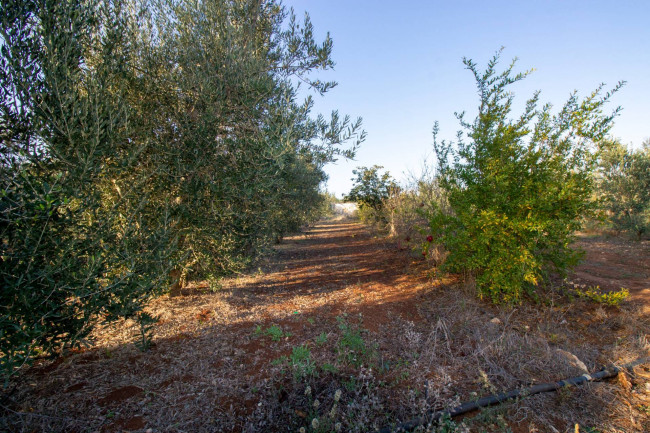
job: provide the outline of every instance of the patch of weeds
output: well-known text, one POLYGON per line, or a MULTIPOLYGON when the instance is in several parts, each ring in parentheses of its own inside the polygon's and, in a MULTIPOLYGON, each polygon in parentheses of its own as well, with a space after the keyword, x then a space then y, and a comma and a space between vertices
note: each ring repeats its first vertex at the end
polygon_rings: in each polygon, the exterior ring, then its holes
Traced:
POLYGON ((311 318, 307 318, 307 320, 310 325, 314 325, 315 324, 315 320, 314 319, 310 317, 311 318))
POLYGON ((271 365, 275 366, 279 366, 285 364, 287 361, 288 363, 289 358, 285 355, 278 358, 274 359, 271 361, 271 365))
POLYGON ((338 368, 334 365, 329 363, 323 363, 320 368, 324 372, 332 373, 336 373, 338 372, 338 368))
POLYGON ((397 361, 382 360, 378 370, 382 373, 387 373, 391 371, 395 372, 394 378, 392 382, 393 385, 396 385, 403 381, 408 379, 410 374, 407 369, 410 364, 410 362, 399 357, 397 361))
POLYGON ((263 335, 268 335, 271 339, 271 340, 276 342, 281 340, 284 337, 288 337, 292 334, 285 332, 283 332, 282 328, 278 325, 274 324, 265 330, 259 325, 257 325, 253 335, 256 337, 260 337, 263 335))
POLYGON ((557 392, 557 397, 561 405, 564 405, 569 403, 569 401, 573 394, 573 390, 568 386, 567 386, 560 388, 557 392))
POLYGON ((559 335, 554 333, 550 333, 548 336, 548 342, 551 344, 557 344, 559 343, 561 339, 559 335))
POLYGON ((272 325, 271 327, 267 328, 266 332, 267 336, 268 334, 272 340, 273 341, 280 341, 284 334, 280 326, 276 325, 272 325))
POLYGON ((293 349, 289 359, 289 363, 293 371, 294 377, 297 380, 310 376, 313 376, 316 370, 315 364, 311 358, 310 350, 306 345, 292 347, 293 349))
POLYGON ((497 388, 492 384, 486 372, 481 369, 479 369, 479 374, 478 383, 487 391, 491 393, 495 393, 497 392, 497 388))
POLYGON ((263 334, 263 330, 261 326, 262 325, 256 325, 255 332, 254 330, 254 335, 255 337, 259 337, 263 334))
POLYGON ((344 361, 356 367, 360 367, 364 362, 368 362, 374 353, 373 349, 367 346, 363 338, 362 333, 363 330, 359 327, 353 327, 348 324, 344 317, 337 317, 337 321, 342 334, 338 343, 338 349, 339 357, 344 361))
POLYGON ((357 389, 357 381, 355 377, 350 377, 350 379, 348 380, 343 380, 342 383, 345 388, 349 391, 351 392, 357 389))
POLYGON ((454 433, 458 431, 460 426, 452 419, 448 413, 444 413, 440 419, 439 419, 437 428, 435 430, 436 433, 454 433))
POLYGON ((327 341, 328 337, 326 333, 322 332, 317 338, 316 336, 316 344, 320 345, 324 345, 327 341))
POLYGON ((394 380, 394 383, 397 384, 406 380, 408 380, 409 376, 409 371, 405 369, 402 369, 396 376, 394 380))
POLYGON ((504 433, 513 433, 505 419, 503 414, 504 408, 489 408, 481 411, 477 416, 467 420, 469 431, 477 431, 481 433, 495 432, 504 433))
POLYGON ((333 398, 333 402, 331 408, 324 407, 318 399, 313 399, 311 387, 307 385, 304 394, 307 398, 309 406, 308 410, 309 414, 305 414, 305 418, 309 421, 308 426, 299 428, 299 433, 307 433, 308 431, 312 433, 331 433, 343 431, 341 422, 336 422, 339 414, 338 407, 342 394, 341 390, 336 390, 333 398))
POLYGON ((609 306, 618 306, 629 297, 629 292, 627 289, 623 288, 617 291, 603 292, 599 286, 587 287, 586 289, 582 289, 574 284, 574 288, 569 292, 578 297, 590 300, 597 303, 609 306))

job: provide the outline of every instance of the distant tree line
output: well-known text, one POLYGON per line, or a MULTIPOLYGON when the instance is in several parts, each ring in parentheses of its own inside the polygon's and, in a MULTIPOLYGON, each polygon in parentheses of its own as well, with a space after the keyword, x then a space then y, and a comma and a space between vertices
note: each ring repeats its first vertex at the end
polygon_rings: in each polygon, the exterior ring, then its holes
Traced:
POLYGON ((1 0, 0 115, 0 362, 7 377, 40 355, 54 353, 83 341, 97 322, 133 317, 146 327, 152 320, 142 311, 147 302, 193 272, 215 277, 242 269, 276 239, 317 217, 325 200, 319 192, 324 165, 341 157, 351 158, 364 136, 360 121, 333 112, 330 119, 312 115, 313 99, 300 100, 301 87, 323 95, 337 83, 316 80, 313 71, 332 69, 332 40, 316 42, 308 15, 301 22, 277 0, 208 0, 195 2, 176 0, 1 0))

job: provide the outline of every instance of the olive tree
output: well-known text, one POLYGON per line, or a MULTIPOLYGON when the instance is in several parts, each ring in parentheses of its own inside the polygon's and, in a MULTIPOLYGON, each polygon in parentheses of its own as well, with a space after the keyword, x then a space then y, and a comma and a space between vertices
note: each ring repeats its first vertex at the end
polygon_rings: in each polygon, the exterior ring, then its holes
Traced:
POLYGON ((335 85, 312 77, 313 70, 332 68, 330 39, 317 43, 308 17, 301 23, 276 0, 143 1, 137 0, 1 0, 0 113, 0 271, 3 286, 0 295, 0 343, 2 370, 10 375, 39 354, 55 353, 86 338, 97 321, 136 318, 145 334, 154 320, 143 311, 149 299, 168 290, 173 282, 194 269, 218 276, 243 268, 275 238, 313 218, 321 204, 319 185, 324 178, 323 165, 340 157, 350 157, 364 137, 360 122, 334 112, 329 120, 312 114, 313 100, 297 98, 300 82, 322 95, 335 85))
POLYGON ((650 140, 644 142, 640 149, 634 150, 626 148, 620 141, 608 139, 603 141, 601 145, 602 151, 599 161, 598 178, 598 192, 603 201, 603 205, 614 228, 632 232, 639 238, 650 229, 650 140))

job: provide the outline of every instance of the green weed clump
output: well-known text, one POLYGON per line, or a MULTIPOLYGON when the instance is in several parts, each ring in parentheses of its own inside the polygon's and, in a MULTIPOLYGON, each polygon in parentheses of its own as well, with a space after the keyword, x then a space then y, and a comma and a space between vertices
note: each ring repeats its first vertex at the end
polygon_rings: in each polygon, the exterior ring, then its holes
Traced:
POLYGON ((629 292, 627 289, 623 288, 617 291, 603 292, 598 285, 584 290, 575 290, 574 293, 580 297, 588 299, 594 302, 610 306, 618 306, 629 297, 629 292))
POLYGON ((374 354, 374 348, 367 344, 362 335, 363 329, 358 326, 353 326, 347 323, 345 316, 337 317, 338 326, 341 332, 341 336, 338 342, 338 348, 339 358, 344 362, 346 362, 356 367, 360 366, 371 361, 374 354))
POLYGON ((292 353, 289 358, 289 363, 294 375, 295 380, 299 380, 303 378, 313 376, 316 372, 316 366, 314 362, 311 358, 311 350, 305 345, 293 347, 292 353))
POLYGON ((263 329, 261 325, 257 325, 254 333, 255 337, 268 336, 272 341, 277 342, 283 338, 291 336, 291 334, 287 332, 284 332, 280 326, 276 324, 274 324, 267 328, 268 329, 263 329))

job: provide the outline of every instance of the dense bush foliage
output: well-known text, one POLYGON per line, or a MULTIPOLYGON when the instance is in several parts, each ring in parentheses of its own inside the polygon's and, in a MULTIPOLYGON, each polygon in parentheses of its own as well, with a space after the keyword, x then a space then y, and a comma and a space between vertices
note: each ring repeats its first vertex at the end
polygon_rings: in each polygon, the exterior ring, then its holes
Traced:
POLYGON ((618 110, 609 115, 602 114, 603 107, 610 97, 622 84, 602 96, 602 86, 581 101, 574 92, 558 114, 553 115, 549 103, 538 109, 539 91, 527 102, 524 111, 518 118, 510 118, 514 97, 507 87, 527 77, 528 73, 513 74, 514 61, 504 72, 496 72, 499 57, 498 53, 482 73, 471 60, 464 59, 464 64, 475 75, 480 99, 478 114, 473 123, 466 122, 462 113, 457 116, 464 130, 459 132, 457 142, 438 141, 434 130, 434 144, 439 164, 440 185, 446 193, 452 214, 439 209, 431 213, 429 221, 433 237, 438 239, 449 253, 444 265, 448 270, 468 272, 475 276, 479 294, 496 302, 518 302, 524 290, 531 291, 544 280, 550 270, 562 273, 578 261, 580 254, 569 247, 583 216, 592 212, 593 172, 597 159, 592 150, 608 131, 618 110))
POLYGON ((324 165, 340 156, 351 157, 364 135, 359 122, 333 113, 331 120, 311 116, 312 100, 298 101, 298 85, 306 85, 322 95, 335 85, 311 78, 310 71, 332 68, 330 39, 316 43, 308 16, 301 24, 275 0, 245 1, 210 0, 205 2, 117 0, 3 0, 1 4, 0 115, 0 227, 1 241, 0 344, 2 372, 11 373, 40 353, 50 353, 83 340, 97 321, 127 317, 140 319, 144 327, 152 321, 142 310, 148 299, 168 289, 170 281, 196 270, 215 277, 241 268, 274 240, 319 215, 324 200, 319 191, 324 165))
POLYGON ((391 191, 397 188, 397 184, 391 176, 389 172, 379 173, 383 166, 375 165, 369 168, 367 167, 359 167, 352 173, 357 177, 351 179, 353 182, 353 187, 343 200, 357 202, 359 206, 359 215, 362 221, 370 223, 385 223, 384 208, 385 201, 389 196, 391 191))
POLYGON ((437 178, 429 167, 425 167, 424 172, 418 176, 411 176, 409 180, 399 188, 393 189, 389 197, 385 200, 384 211, 388 227, 389 235, 397 241, 398 249, 409 249, 418 254, 424 254, 427 259, 434 267, 441 263, 445 253, 441 245, 429 242, 429 223, 427 216, 436 211, 449 213, 449 208, 446 198, 445 193, 440 186, 437 178))
POLYGON ((635 150, 630 150, 616 140, 604 140, 601 145, 602 151, 599 164, 598 177, 598 193, 603 202, 609 220, 615 229, 629 231, 635 234, 639 238, 650 229, 650 141, 644 142, 641 149, 635 150))

